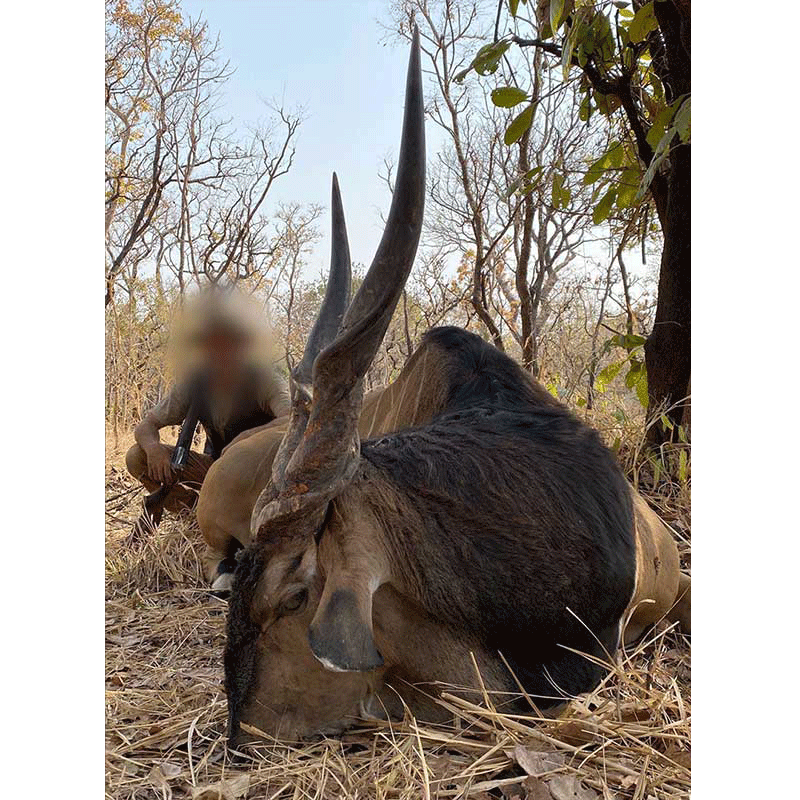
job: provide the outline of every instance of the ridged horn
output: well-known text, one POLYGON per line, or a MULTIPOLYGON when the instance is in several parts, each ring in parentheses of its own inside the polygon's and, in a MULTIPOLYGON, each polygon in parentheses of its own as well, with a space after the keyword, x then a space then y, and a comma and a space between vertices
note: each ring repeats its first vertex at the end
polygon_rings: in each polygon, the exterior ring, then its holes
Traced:
MULTIPOLYGON (((404 117, 396 180, 390 209, 384 232, 369 270, 345 314, 338 336, 315 357, 312 372, 313 399, 304 391, 299 379, 293 382, 294 399, 291 423, 273 466, 272 484, 259 499, 253 521, 256 531, 273 521, 290 522, 307 512, 309 525, 299 525, 298 534, 319 521, 320 511, 351 479, 358 462, 359 441, 356 427, 363 399, 363 379, 385 334, 413 265, 422 229, 425 193, 425 153, 424 108, 418 29, 414 28, 407 74, 404 117)), ((311 357, 310 343, 306 353, 311 357)))

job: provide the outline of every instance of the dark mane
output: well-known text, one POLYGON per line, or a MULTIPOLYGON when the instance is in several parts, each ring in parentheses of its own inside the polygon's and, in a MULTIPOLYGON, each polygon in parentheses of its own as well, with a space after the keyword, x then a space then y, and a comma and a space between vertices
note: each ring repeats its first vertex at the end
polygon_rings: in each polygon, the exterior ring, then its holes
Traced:
MULTIPOLYGON (((613 456, 597 434, 528 377, 514 361, 476 336, 454 327, 432 330, 425 338, 447 352, 450 388, 447 406, 430 424, 362 443, 362 456, 379 473, 358 485, 395 546, 406 580, 415 587, 430 613, 458 627, 477 629, 486 646, 500 649, 512 664, 563 662, 564 654, 554 650, 556 643, 603 655, 597 639, 613 651, 616 634, 609 622, 618 620, 633 592, 635 563, 631 498, 628 486, 613 456), (549 649, 531 653, 545 641, 549 649)), ((581 692, 592 667, 585 661, 559 680, 581 692)), ((542 678, 520 668, 533 692, 542 678)))
POLYGON ((463 408, 470 408, 487 403, 494 408, 519 408, 522 403, 541 409, 544 413, 547 409, 566 411, 565 407, 561 404, 514 361, 475 334, 454 326, 433 328, 424 335, 422 347, 429 345, 446 354, 449 389, 447 408, 451 411, 463 408))

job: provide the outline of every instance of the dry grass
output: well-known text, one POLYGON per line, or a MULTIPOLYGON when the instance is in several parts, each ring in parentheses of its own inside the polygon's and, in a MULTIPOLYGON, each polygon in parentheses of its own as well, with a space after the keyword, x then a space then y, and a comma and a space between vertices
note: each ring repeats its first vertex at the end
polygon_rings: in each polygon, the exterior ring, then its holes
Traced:
MULTIPOLYGON (((445 695, 455 720, 451 727, 433 727, 407 719, 401 724, 377 724, 336 739, 327 739, 294 747, 273 743, 236 761, 227 754, 224 738, 225 714, 221 659, 226 605, 205 592, 194 551, 200 536, 192 519, 166 518, 157 532, 135 547, 125 542, 142 497, 124 470, 120 452, 110 452, 107 467, 106 610, 107 797, 122 799, 191 798, 198 800, 364 798, 519 798, 523 800, 622 798, 633 800, 689 797, 690 780, 690 656, 687 638, 666 627, 659 628, 632 652, 619 654, 614 670, 593 695, 576 700, 559 720, 538 720, 497 714, 490 703, 478 706, 445 695)), ((689 555, 686 509, 671 505, 664 516, 678 528, 685 564, 689 555)))

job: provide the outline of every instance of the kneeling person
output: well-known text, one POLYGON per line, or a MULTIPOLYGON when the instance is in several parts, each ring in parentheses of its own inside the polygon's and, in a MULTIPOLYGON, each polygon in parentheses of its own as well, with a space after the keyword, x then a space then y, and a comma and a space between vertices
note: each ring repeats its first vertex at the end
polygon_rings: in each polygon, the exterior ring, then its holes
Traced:
POLYGON ((189 309, 177 336, 176 357, 180 359, 179 379, 165 397, 146 414, 134 432, 135 442, 126 455, 127 469, 152 493, 163 487, 167 489, 155 502, 146 504, 146 516, 137 523, 139 530, 144 525, 157 526, 165 509, 174 512, 194 507, 199 489, 211 464, 222 454, 223 449, 242 433, 265 425, 289 411, 288 384, 270 362, 268 346, 254 314, 248 314, 228 295, 222 297, 215 293, 201 296, 189 309), (204 453, 190 451, 180 475, 170 465, 174 447, 161 443, 159 432, 162 428, 183 423, 192 404, 196 406, 200 423, 205 433, 204 453))

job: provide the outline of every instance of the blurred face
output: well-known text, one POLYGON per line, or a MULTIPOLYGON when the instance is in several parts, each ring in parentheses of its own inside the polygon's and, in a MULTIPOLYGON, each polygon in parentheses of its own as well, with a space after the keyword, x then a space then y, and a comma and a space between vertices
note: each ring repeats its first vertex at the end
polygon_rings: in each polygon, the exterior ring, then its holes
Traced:
POLYGON ((200 345, 203 362, 216 382, 225 385, 232 383, 238 377, 244 364, 246 351, 246 343, 243 337, 239 336, 228 330, 219 328, 210 330, 202 339, 200 345))
POLYGON ((374 676, 362 673, 339 673, 326 670, 314 656, 308 643, 308 629, 318 606, 324 582, 316 569, 316 546, 313 539, 307 547, 284 548, 270 557, 250 550, 244 553, 237 569, 235 585, 229 608, 228 637, 225 655, 225 672, 229 709, 229 735, 234 746, 257 739, 259 734, 242 728, 242 724, 269 736, 286 740, 294 740, 314 735, 339 733, 357 721, 361 704, 369 693, 374 676))

